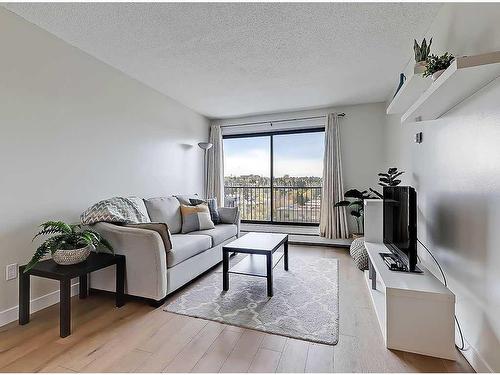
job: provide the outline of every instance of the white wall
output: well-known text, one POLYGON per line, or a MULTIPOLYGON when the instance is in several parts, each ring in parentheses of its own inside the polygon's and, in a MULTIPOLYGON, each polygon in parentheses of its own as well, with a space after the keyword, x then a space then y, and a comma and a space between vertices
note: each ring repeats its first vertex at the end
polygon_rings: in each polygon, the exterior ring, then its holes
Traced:
MULTIPOLYGON (((76 222, 84 209, 100 199, 120 195, 135 195, 147 197, 186 192, 202 192, 202 152, 195 144, 208 138, 208 120, 185 107, 73 47, 0 7, 0 270, 0 312, 17 305, 17 280, 5 281, 4 275, 5 265, 12 263, 26 264, 36 247, 30 241, 39 223, 49 219, 59 219, 76 222)), ((54 282, 33 278, 32 298, 36 298, 58 288, 54 282)))
MULTIPOLYGON (((500 371, 500 222, 500 79, 498 79, 438 120, 419 123, 401 125, 398 116, 388 116, 386 158, 388 164, 397 164, 406 170, 405 182, 415 186, 418 192, 419 217, 418 236, 436 255, 448 277, 450 287, 457 297, 456 311, 466 338, 470 345, 465 354, 476 370, 489 370, 500 371), (414 133, 423 130, 423 143, 418 145, 413 142, 414 133)), ((445 4, 426 36, 434 38, 433 53, 449 51, 457 55, 484 53, 500 50, 500 6, 496 4, 445 4)), ((422 251, 421 256, 432 266, 432 260, 422 251)))
MULTIPOLYGON (((332 112, 343 112, 347 115, 341 119, 341 131, 342 153, 344 185, 345 189, 356 188, 361 190, 370 187, 377 188, 378 177, 377 173, 385 169, 384 131, 386 122, 385 103, 376 103, 312 110, 288 112, 220 120, 213 120, 213 123, 224 125, 233 124, 242 124, 256 122, 319 116, 332 112)), ((297 126, 302 128, 308 126, 303 122, 295 123, 279 124, 280 127, 297 126)), ((311 122, 314 126, 324 125, 325 120, 315 120, 311 122)), ((355 222, 349 214, 351 231, 355 231, 355 222)), ((231 133, 238 133, 238 129, 232 128, 231 133)), ((242 127, 240 132, 245 132, 248 127, 242 127)), ((261 127, 259 131, 265 131, 265 127, 261 127)), ((272 126, 275 130, 278 124, 272 126)))

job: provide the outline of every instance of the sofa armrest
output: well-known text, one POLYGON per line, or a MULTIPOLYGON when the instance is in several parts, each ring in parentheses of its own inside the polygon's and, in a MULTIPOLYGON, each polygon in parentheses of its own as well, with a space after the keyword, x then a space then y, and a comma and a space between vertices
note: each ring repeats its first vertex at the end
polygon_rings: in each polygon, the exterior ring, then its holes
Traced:
POLYGON ((240 216, 240 212, 238 207, 219 207, 218 210, 221 223, 228 224, 236 224, 237 226, 237 235, 239 238, 240 234, 240 222, 241 224, 240 216))
MULTIPOLYGON (((160 234, 152 230, 147 229, 126 227, 102 222, 94 225, 93 228, 112 244, 115 254, 121 254, 126 256, 126 293, 132 295, 159 300, 165 297, 167 293, 167 277, 166 250, 160 234)), ((94 272, 91 276, 91 284, 94 288, 114 291, 114 272, 94 272)), ((110 271, 106 269, 101 271, 110 271)))

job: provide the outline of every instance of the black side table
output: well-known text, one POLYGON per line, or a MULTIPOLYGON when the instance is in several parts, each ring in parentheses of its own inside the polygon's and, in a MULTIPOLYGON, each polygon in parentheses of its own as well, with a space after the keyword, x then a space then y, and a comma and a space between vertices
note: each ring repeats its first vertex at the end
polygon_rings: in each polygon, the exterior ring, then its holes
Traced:
POLYGON ((28 323, 30 318, 30 275, 57 280, 60 282, 60 336, 65 337, 71 334, 71 279, 79 277, 79 295, 80 299, 86 298, 88 294, 88 274, 92 272, 109 266, 116 265, 116 306, 120 307, 125 304, 124 295, 125 263, 125 256, 121 255, 114 255, 106 253, 98 253, 92 252, 85 262, 73 265, 66 265, 62 266, 57 264, 51 259, 39 262, 32 268, 28 272, 24 273, 25 265, 19 267, 19 324, 23 325, 28 323))

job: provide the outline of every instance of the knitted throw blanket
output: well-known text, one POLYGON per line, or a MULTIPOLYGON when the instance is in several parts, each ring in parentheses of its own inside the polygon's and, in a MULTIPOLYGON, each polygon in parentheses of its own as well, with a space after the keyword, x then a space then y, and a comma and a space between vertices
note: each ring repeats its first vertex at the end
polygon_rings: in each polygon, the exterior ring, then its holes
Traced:
POLYGON ((80 217, 82 224, 89 225, 99 222, 124 223, 127 224, 141 223, 148 222, 148 220, 133 201, 122 197, 115 197, 103 200, 95 204, 83 212, 80 217))

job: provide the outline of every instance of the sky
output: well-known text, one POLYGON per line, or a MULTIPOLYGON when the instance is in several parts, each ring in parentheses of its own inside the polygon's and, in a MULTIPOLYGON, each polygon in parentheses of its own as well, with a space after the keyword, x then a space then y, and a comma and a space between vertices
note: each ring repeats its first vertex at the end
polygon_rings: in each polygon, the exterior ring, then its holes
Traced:
MULTIPOLYGON (((313 176, 321 177, 323 168, 324 132, 281 135, 274 135, 274 177, 280 177, 286 174, 296 177, 313 176)), ((270 136, 262 137, 234 138, 224 139, 224 172, 226 176, 235 176, 253 174, 264 176, 270 176, 270 136)))

